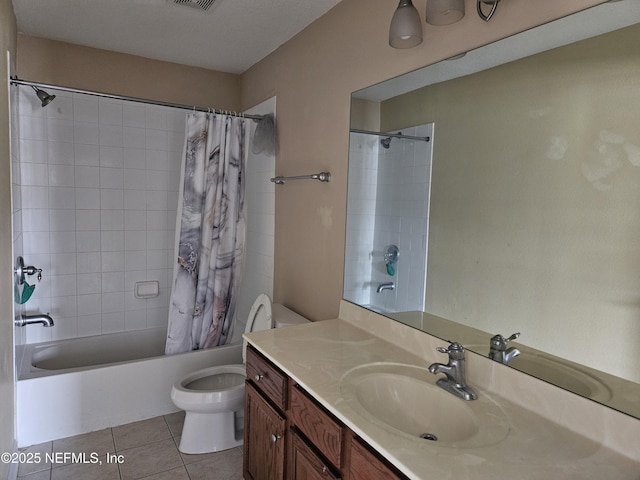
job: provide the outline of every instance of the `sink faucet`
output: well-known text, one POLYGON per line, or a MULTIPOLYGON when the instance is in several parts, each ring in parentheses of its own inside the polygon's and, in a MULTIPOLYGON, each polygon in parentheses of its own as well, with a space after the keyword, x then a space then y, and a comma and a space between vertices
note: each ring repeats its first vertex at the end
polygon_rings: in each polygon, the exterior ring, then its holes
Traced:
POLYGON ((465 378, 465 349, 458 343, 454 341, 448 348, 438 347, 437 350, 442 353, 448 353, 450 362, 446 365, 439 363, 434 363, 428 368, 431 373, 436 374, 443 373, 447 377, 438 379, 437 385, 449 392, 465 400, 473 400, 477 399, 477 395, 471 388, 466 385, 465 378))
POLYGON ((517 348, 513 347, 507 348, 507 344, 521 335, 518 332, 506 338, 499 334, 492 337, 490 341, 490 347, 489 358, 506 365, 515 357, 522 353, 517 348))
POLYGON ((41 323, 45 327, 50 327, 54 326, 53 319, 47 314, 26 315, 22 314, 19 319, 14 320, 14 324, 17 326, 24 326, 32 324, 36 324, 41 323))
POLYGON ((393 290, 395 289, 395 285, 394 282, 389 282, 385 283, 381 283, 377 288, 377 293, 380 293, 385 290, 393 290))

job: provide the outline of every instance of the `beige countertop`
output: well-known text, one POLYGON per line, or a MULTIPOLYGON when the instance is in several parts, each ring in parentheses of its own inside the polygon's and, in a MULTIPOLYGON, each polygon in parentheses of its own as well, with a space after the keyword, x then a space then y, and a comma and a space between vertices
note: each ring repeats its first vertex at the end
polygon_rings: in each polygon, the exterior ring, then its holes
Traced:
MULTIPOLYGON (((509 400, 495 392, 488 392, 474 381, 473 371, 485 364, 473 354, 468 355, 471 364, 467 378, 469 384, 482 396, 492 399, 502 410, 508 421, 508 429, 503 438, 496 443, 468 448, 458 448, 427 441, 421 442, 393 430, 378 422, 370 421, 344 401, 340 388, 341 380, 347 373, 360 366, 378 362, 388 362, 426 367, 429 361, 447 362, 445 356, 435 352, 426 354, 430 347, 415 354, 392 343, 358 328, 345 320, 335 319, 281 329, 249 333, 245 336, 250 343, 302 386, 334 415, 376 449, 411 479, 475 479, 514 478, 523 479, 640 480, 640 439, 638 435, 640 422, 629 417, 633 430, 623 432, 627 439, 637 442, 623 455, 605 446, 602 442, 579 435, 542 415, 509 400)), ((601 434, 608 437, 612 433, 604 427, 601 434)), ((451 394, 450 402, 464 402, 451 394)), ((444 343, 432 337, 429 341, 435 344, 444 343)), ((571 412, 571 405, 564 404, 562 408, 571 412)), ((567 393, 566 399, 573 400, 573 395, 567 393)), ((575 396, 578 405, 584 400, 575 396)), ((515 388, 523 389, 519 383, 515 388)), ((481 385, 487 383, 479 379, 481 385)))

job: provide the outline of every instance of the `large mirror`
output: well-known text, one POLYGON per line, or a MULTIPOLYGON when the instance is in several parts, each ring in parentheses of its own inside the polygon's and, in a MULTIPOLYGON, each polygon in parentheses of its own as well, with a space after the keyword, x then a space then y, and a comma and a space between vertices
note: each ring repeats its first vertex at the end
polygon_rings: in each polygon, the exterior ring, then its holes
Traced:
MULTIPOLYGON (((507 345, 520 351, 499 361, 640 419, 640 47, 640 9, 634 0, 606 3, 470 52, 462 58, 451 59, 353 93, 344 299, 373 309, 449 341, 459 341, 478 353, 489 355, 491 336, 521 334, 507 345), (407 167, 426 184, 421 192, 412 190, 412 200, 422 201, 422 219, 422 238, 414 232, 410 242, 386 233, 364 252, 353 247, 365 236, 377 239, 374 213, 370 231, 353 229, 362 223, 362 205, 389 204, 388 195, 380 199, 381 180, 398 176, 407 167), (374 152, 372 158, 381 163, 381 132, 417 138, 388 137, 403 144, 411 159, 401 158, 385 174, 365 172, 363 152, 374 152), (400 273, 409 266, 427 268, 402 285, 400 273), (389 272, 388 247, 405 242, 389 272), (374 177, 370 191, 358 184, 363 174, 374 177), (396 304, 376 301, 386 294, 404 299, 396 304), (368 278, 357 280, 359 265, 367 265, 368 278), (417 152, 427 157, 423 167, 416 167, 417 152)), ((389 215, 384 225, 398 226, 404 221, 389 215)), ((395 187, 397 195, 408 187, 395 187)))

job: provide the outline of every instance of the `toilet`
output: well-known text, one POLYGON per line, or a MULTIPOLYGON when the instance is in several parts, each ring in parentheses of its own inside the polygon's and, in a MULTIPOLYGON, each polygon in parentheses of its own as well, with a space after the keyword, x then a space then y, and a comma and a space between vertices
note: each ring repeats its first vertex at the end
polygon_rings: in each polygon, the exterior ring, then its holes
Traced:
MULTIPOLYGON (((173 385, 171 393, 171 398, 175 406, 186 412, 179 449, 183 453, 196 454, 220 451, 241 445, 243 441, 241 429, 243 416, 246 348, 246 342, 243 343, 243 364, 221 365, 202 369, 189 374, 173 385)), ((296 324, 307 323, 307 319, 279 304, 272 304, 270 298, 265 294, 259 294, 250 311, 245 330, 246 333, 254 331, 285 327, 296 324)))

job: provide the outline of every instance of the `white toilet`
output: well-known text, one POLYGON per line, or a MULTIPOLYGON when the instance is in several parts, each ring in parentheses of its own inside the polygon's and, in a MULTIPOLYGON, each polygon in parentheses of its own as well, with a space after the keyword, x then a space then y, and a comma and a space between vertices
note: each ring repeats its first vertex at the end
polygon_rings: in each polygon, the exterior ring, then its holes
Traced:
MULTIPOLYGON (((171 399, 176 406, 186 412, 179 449, 182 453, 195 454, 213 452, 227 449, 241 445, 243 441, 241 430, 244 403, 245 359, 246 342, 243 346, 243 364, 223 365, 207 368, 193 372, 174 384, 171 393, 171 399)), ((252 306, 244 332, 255 331, 309 322, 305 318, 281 305, 272 305, 270 298, 265 294, 260 294, 252 306)))

